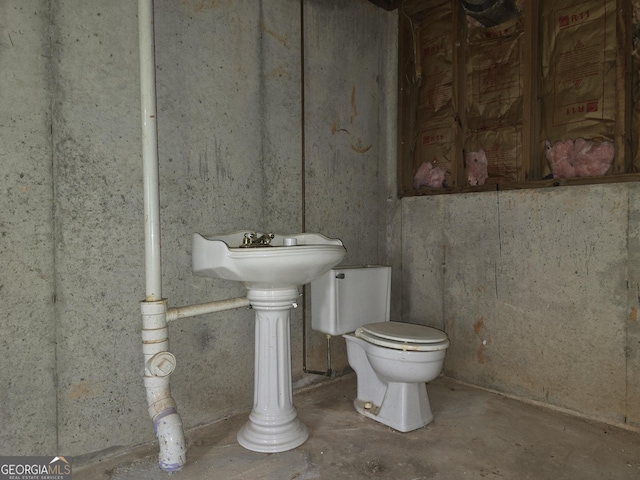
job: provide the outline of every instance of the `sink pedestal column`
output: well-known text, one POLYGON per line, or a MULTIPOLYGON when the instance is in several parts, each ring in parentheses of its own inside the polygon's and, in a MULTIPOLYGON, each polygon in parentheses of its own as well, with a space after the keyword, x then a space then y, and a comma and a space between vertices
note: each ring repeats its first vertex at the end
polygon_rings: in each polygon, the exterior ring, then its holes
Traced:
POLYGON ((254 405, 248 421, 237 434, 238 442, 247 449, 258 452, 269 453, 287 451, 304 443, 308 437, 308 430, 297 417, 297 413, 293 405, 291 372, 290 335, 290 311, 298 299, 298 291, 295 287, 281 289, 249 289, 247 297, 255 312, 255 348, 254 405))

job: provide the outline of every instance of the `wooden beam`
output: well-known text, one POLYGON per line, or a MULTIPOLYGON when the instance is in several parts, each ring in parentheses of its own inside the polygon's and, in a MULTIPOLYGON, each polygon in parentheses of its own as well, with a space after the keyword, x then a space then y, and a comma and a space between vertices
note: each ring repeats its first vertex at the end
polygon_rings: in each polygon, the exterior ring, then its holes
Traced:
POLYGON ((522 173, 517 180, 522 182, 542 178, 543 165, 546 160, 542 154, 540 133, 541 121, 540 87, 541 83, 541 62, 539 41, 540 37, 539 8, 539 0, 530 0, 525 2, 524 19, 524 36, 523 40, 524 52, 523 79, 523 129, 522 134, 523 150, 522 154, 523 164, 522 173))

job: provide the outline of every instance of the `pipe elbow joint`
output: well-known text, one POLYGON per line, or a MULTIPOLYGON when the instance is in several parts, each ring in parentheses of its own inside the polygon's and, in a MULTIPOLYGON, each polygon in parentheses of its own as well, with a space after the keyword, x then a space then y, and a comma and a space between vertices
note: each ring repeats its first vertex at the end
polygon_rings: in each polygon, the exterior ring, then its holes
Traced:
POLYGON ((181 419, 175 408, 171 408, 159 413, 153 420, 154 429, 159 445, 159 467, 164 471, 169 473, 181 470, 186 462, 186 446, 181 419))

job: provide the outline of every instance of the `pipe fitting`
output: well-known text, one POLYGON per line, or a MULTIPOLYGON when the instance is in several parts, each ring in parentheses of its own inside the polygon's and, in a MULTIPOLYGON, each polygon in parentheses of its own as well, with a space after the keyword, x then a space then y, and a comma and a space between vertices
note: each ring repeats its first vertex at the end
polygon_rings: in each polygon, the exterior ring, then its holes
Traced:
POLYGON ((177 409, 176 403, 171 396, 169 388, 169 377, 158 377, 144 376, 144 384, 146 389, 148 409, 149 416, 153 419, 161 412, 169 408, 177 409))
POLYGON ((181 419, 175 409, 169 408, 156 416, 153 421, 154 429, 160 447, 159 456, 159 467, 166 472, 172 472, 179 471, 186 462, 186 447, 181 419))
POLYGON ((157 353, 150 358, 146 363, 147 368, 150 373, 156 377, 166 377, 172 374, 176 366, 176 359, 174 355, 167 351, 163 351, 157 353))
POLYGON ((159 445, 159 465, 161 469, 167 472, 179 471, 186 462, 186 445, 182 423, 169 387, 169 377, 175 368, 176 362, 175 356, 168 351, 167 301, 163 300, 151 302, 141 302, 142 320, 143 324, 142 335, 142 342, 145 370, 144 379, 149 415, 153 422, 153 426, 159 445))

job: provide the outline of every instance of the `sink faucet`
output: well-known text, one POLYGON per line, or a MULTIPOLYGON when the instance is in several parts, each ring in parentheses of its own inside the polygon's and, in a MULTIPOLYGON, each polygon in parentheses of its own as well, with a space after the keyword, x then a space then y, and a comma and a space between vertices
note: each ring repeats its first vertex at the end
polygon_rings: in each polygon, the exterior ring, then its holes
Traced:
POLYGON ((276 236, 272 233, 266 233, 259 236, 254 232, 249 232, 244 234, 243 243, 239 246, 244 248, 251 247, 258 247, 271 246, 271 240, 276 236))

